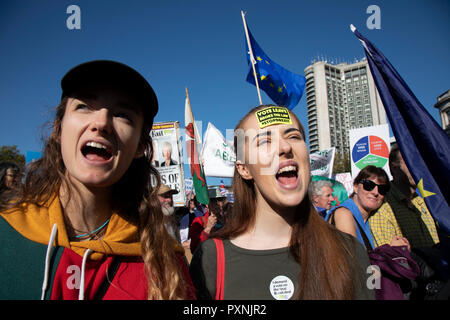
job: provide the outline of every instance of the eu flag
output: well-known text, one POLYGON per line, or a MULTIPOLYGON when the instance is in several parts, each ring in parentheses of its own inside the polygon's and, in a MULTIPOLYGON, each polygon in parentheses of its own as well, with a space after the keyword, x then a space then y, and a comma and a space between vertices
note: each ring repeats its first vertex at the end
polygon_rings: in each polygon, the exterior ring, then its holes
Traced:
MULTIPOLYGON (((303 93, 306 81, 304 76, 298 75, 285 69, 270 59, 263 51, 257 43, 248 29, 250 43, 255 61, 255 68, 260 88, 265 91, 268 96, 278 105, 284 106, 292 110, 298 103, 303 93)), ((251 84, 256 85, 247 42, 246 41, 247 56, 247 60, 250 67, 246 80, 251 84)))
POLYGON ((355 29, 352 24, 351 29, 363 44, 370 68, 393 132, 403 157, 413 177, 417 184, 418 188, 439 228, 446 234, 450 236, 450 209, 448 201, 450 197, 450 139, 444 131, 424 108, 404 81, 383 54, 355 29))

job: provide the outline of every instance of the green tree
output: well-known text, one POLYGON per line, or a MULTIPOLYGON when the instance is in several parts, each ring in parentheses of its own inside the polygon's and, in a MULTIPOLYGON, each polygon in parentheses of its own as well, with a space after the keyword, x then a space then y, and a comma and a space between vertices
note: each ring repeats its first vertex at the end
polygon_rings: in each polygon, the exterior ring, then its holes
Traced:
POLYGON ((347 153, 343 154, 336 152, 333 167, 333 174, 349 172, 351 172, 350 157, 351 156, 347 153))
POLYGON ((13 162, 23 167, 25 164, 25 156, 21 154, 16 145, 12 145, 14 146, 1 146, 0 149, 0 162, 5 161, 13 162))

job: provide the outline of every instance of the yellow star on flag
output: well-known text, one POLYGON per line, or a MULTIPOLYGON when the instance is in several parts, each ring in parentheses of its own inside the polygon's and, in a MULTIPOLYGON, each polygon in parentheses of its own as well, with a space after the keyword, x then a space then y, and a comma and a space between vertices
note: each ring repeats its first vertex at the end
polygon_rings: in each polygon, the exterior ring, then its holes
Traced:
POLYGON ((273 83, 268 84, 271 85, 269 86, 273 88, 274 86, 274 84, 273 83))
POLYGON ((263 61, 262 60, 258 55, 256 59, 259 61, 263 61))
POLYGON ((417 185, 418 190, 419 188, 420 194, 421 194, 423 198, 425 198, 429 196, 435 195, 436 194, 430 191, 425 190, 423 184, 423 178, 422 178, 417 185))
POLYGON ((263 75, 259 78, 262 80, 266 79, 268 77, 265 75, 263 75))
POLYGON ((283 87, 278 87, 278 92, 280 92, 281 93, 283 89, 281 88, 283 87))

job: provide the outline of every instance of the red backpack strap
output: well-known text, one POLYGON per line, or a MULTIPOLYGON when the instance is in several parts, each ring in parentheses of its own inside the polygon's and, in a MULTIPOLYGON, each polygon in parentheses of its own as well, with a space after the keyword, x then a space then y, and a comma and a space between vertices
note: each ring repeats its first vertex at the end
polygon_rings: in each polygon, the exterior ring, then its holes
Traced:
POLYGON ((216 245, 217 257, 217 270, 216 287, 216 291, 215 300, 223 300, 224 292, 224 288, 225 266, 225 257, 224 252, 223 241, 220 239, 213 239, 216 245))

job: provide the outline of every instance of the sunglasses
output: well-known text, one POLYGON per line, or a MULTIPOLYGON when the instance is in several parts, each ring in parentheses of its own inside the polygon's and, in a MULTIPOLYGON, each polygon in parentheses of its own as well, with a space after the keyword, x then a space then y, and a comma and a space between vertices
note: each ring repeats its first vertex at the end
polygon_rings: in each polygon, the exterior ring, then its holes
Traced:
POLYGON ((365 179, 360 182, 363 186, 364 190, 368 191, 372 191, 377 185, 378 189, 378 193, 384 196, 386 195, 390 188, 390 185, 388 184, 377 184, 374 182, 370 180, 365 179))

